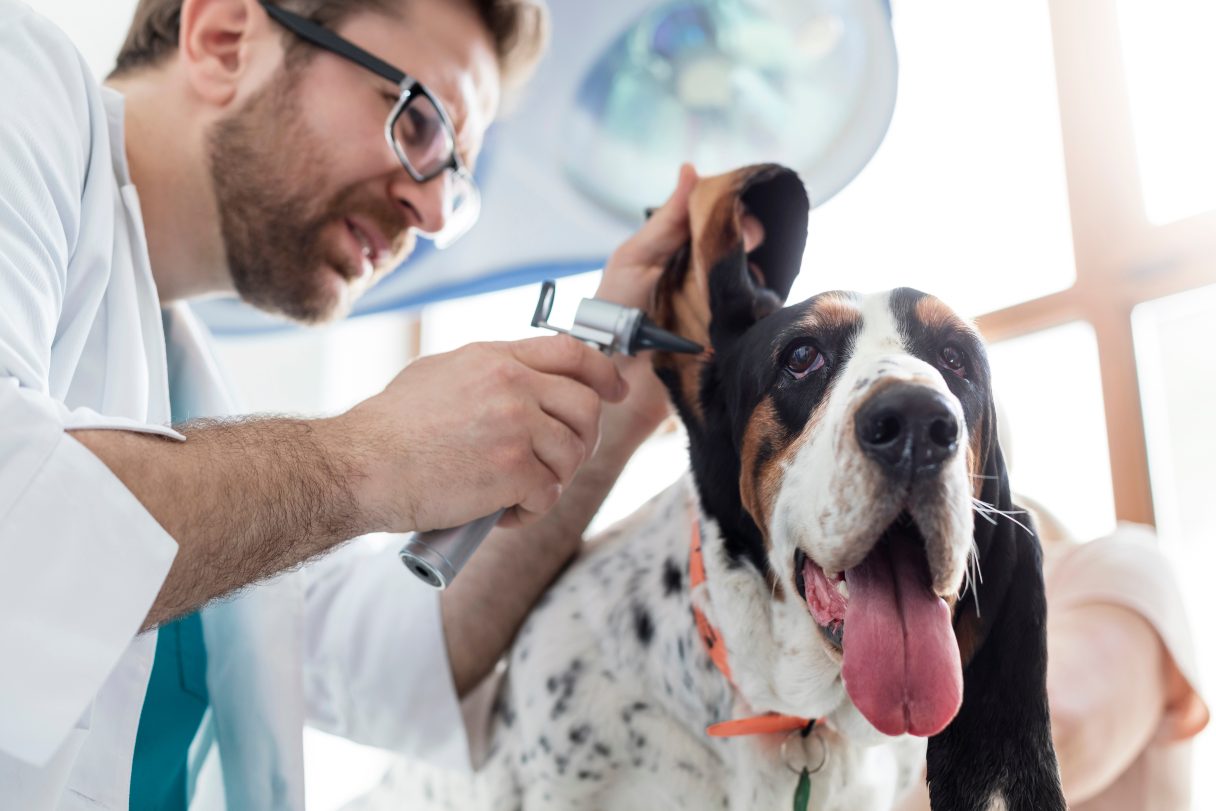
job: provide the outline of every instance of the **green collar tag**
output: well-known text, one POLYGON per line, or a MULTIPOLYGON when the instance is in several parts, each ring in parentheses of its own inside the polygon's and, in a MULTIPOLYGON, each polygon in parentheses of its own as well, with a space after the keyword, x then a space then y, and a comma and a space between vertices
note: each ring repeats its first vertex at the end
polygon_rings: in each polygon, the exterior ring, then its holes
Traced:
POLYGON ((806 768, 803 767, 794 796, 793 807, 793 811, 808 811, 809 805, 811 787, 810 774, 806 768))

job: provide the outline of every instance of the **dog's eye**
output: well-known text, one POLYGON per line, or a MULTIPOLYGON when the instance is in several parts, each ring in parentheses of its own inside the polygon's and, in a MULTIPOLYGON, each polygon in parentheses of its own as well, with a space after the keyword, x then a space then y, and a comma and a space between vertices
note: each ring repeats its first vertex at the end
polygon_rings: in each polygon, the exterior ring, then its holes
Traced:
POLYGON ((953 344, 948 344, 941 349, 939 356, 939 363, 945 369, 962 378, 967 377, 966 360, 964 353, 953 344))
POLYGON ((825 365, 825 358, 813 345, 804 343, 796 346, 787 352, 784 365, 785 369, 796 379, 801 379, 808 374, 821 368, 825 365))

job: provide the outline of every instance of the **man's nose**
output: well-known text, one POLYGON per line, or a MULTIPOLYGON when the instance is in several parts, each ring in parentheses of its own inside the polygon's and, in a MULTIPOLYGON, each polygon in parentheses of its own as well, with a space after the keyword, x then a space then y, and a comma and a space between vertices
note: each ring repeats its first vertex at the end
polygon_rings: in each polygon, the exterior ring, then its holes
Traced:
POLYGON ((892 473, 906 474, 910 471, 921 473, 936 471, 957 451, 959 434, 958 422, 944 397, 933 389, 921 385, 897 384, 882 389, 858 410, 855 419, 855 432, 862 451, 892 473))
POLYGON ((397 202, 408 210, 411 225, 424 233, 435 234, 441 231, 446 223, 450 213, 451 173, 447 172, 426 182, 418 183, 403 170, 394 182, 392 192, 397 202))

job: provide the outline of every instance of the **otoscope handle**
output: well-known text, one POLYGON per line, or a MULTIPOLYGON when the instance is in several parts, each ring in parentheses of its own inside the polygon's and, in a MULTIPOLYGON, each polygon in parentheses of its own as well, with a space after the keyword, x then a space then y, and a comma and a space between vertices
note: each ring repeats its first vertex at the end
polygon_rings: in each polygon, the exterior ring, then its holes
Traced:
POLYGON ((416 576, 441 591, 449 585, 504 514, 506 509, 500 509, 495 513, 453 528, 411 534, 399 554, 403 562, 416 576))

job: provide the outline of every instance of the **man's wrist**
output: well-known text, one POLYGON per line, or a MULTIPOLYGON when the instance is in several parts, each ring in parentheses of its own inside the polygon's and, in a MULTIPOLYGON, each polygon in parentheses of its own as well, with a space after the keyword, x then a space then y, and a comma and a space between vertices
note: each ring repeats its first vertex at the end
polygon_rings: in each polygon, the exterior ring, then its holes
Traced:
POLYGON ((594 465, 612 470, 617 474, 637 450, 654 431, 656 426, 652 420, 646 419, 629 410, 625 405, 619 408, 606 409, 601 429, 601 439, 594 455, 586 464, 584 470, 594 465))
POLYGON ((337 416, 312 420, 319 451, 344 479, 341 483, 349 494, 354 518, 362 533, 389 531, 405 531, 413 526, 414 504, 402 505, 395 504, 390 491, 385 485, 386 472, 384 463, 376 452, 376 444, 352 410, 337 416))

